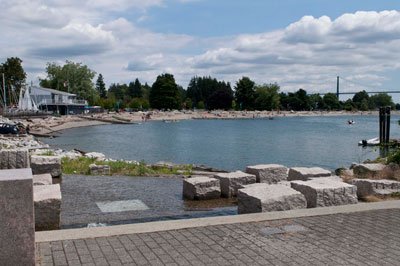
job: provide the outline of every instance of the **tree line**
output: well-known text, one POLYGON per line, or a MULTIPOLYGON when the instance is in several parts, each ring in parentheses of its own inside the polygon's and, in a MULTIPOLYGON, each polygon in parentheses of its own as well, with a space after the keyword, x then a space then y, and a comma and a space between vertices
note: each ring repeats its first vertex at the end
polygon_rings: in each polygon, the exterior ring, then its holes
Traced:
MULTIPOLYGON (((400 109, 400 104, 395 105, 391 96, 384 93, 370 96, 366 91, 361 91, 355 94, 352 98, 345 101, 339 101, 336 94, 328 93, 324 95, 316 94, 309 94, 304 89, 300 89, 295 92, 280 92, 280 86, 276 83, 258 85, 248 77, 243 77, 234 84, 233 89, 229 82, 220 81, 209 76, 201 77, 192 77, 186 90, 175 82, 174 75, 166 73, 159 75, 151 86, 146 83, 142 84, 137 78, 127 84, 112 83, 107 90, 103 75, 99 74, 94 84, 93 80, 97 73, 81 63, 68 61, 62 66, 48 62, 46 69, 47 78, 40 80, 40 86, 68 92, 76 94, 88 101, 90 105, 99 105, 108 110, 130 108, 136 110, 161 109, 193 109, 193 108, 210 110, 221 109, 228 110, 232 109, 239 110, 290 110, 298 111, 321 110, 374 110, 380 106, 392 106, 392 108, 400 109)), ((6 62, 0 65, 0 73, 6 73, 6 86, 14 87, 17 92, 25 84, 26 74, 22 67, 22 60, 16 57, 8 58, 6 62)), ((0 74, 0 83, 3 76, 0 74)))

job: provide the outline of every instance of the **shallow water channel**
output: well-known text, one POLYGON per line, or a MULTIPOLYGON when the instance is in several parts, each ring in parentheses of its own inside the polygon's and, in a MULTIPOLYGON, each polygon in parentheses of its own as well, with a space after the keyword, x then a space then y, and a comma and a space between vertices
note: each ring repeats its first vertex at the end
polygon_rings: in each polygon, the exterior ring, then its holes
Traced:
POLYGON ((225 199, 205 201, 187 201, 182 199, 182 179, 176 178, 152 178, 130 177, 121 177, 75 176, 65 175, 61 184, 62 196, 61 220, 62 228, 70 228, 109 225, 154 221, 204 217, 211 216, 232 215, 237 213, 236 203, 234 199, 225 199))

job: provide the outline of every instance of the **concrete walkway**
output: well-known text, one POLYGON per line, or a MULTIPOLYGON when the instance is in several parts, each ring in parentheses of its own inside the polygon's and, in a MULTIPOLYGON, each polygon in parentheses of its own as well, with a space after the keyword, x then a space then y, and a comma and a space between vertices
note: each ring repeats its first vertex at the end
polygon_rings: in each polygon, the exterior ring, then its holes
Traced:
POLYGON ((37 251, 37 265, 243 265, 400 265, 400 201, 385 202, 310 209, 280 212, 207 218, 94 228, 62 230, 36 233, 37 251))

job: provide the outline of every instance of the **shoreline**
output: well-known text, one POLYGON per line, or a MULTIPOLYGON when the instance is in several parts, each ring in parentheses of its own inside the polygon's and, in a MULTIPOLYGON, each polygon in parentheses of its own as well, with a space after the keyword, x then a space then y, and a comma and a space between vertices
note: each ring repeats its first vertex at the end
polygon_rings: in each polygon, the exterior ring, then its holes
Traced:
MULTIPOLYGON (((142 112, 138 112, 104 113, 81 116, 73 116, 55 117, 51 116, 44 118, 36 118, 16 120, 30 125, 31 129, 31 134, 46 137, 57 137, 52 134, 59 133, 64 130, 74 128, 102 125, 108 125, 114 123, 121 123, 121 120, 131 121, 126 123, 139 123, 153 121, 157 121, 178 122, 182 120, 238 120, 247 119, 268 118, 272 119, 282 117, 298 117, 337 116, 352 116, 379 115, 379 111, 359 111, 355 112, 339 111, 307 111, 295 112, 283 111, 279 113, 275 111, 212 111, 208 112, 178 111, 164 112, 158 111, 142 112), (145 119, 146 115, 151 119, 145 119), (92 120, 98 119, 103 121, 92 120)), ((400 114, 398 111, 393 111, 392 114, 396 115, 400 114)))

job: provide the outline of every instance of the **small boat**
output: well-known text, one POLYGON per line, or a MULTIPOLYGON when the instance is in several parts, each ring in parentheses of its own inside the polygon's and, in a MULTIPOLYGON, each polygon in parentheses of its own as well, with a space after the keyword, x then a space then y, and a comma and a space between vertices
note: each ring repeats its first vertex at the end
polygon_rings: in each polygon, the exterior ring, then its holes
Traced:
POLYGON ((380 142, 379 138, 371 138, 373 139, 366 140, 366 139, 359 141, 358 145, 367 146, 376 146, 380 144, 380 142))
POLYGON ((355 121, 353 120, 349 120, 346 122, 350 125, 355 124, 355 121))

